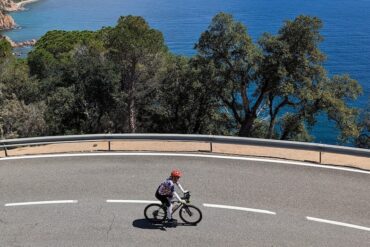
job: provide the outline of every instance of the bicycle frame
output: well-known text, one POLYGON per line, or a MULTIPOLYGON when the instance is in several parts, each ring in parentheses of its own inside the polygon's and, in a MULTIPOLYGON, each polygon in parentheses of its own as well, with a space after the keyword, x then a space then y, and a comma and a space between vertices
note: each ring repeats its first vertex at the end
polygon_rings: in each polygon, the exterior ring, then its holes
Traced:
MULTIPOLYGON (((173 215, 178 209, 183 207, 183 206, 187 204, 182 203, 179 201, 176 200, 172 202, 175 204, 176 202, 176 205, 174 205, 172 211, 171 215, 173 215)), ((190 203, 190 193, 189 191, 183 194, 185 195, 181 198, 187 202, 185 203, 190 203)))
POLYGON ((174 204, 172 211, 171 215, 172 215, 180 208, 184 205, 184 204, 178 201, 173 202, 177 204, 175 206, 174 204))

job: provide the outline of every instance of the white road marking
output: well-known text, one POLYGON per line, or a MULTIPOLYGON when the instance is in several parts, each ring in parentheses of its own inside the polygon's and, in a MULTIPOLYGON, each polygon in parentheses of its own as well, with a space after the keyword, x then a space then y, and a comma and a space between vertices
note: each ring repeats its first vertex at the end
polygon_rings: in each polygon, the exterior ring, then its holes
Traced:
POLYGON ((352 228, 358 229, 361 230, 370 231, 370 228, 357 225, 351 224, 340 222, 329 220, 322 219, 318 218, 310 217, 306 216, 307 220, 319 222, 324 223, 336 225, 352 228))
POLYGON ((106 200, 107 203, 138 203, 142 204, 155 203, 160 203, 160 201, 156 201, 144 200, 106 200))
POLYGON ((17 157, 10 157, 0 158, 0 161, 3 160, 32 159, 41 158, 67 157, 72 157, 95 156, 160 156, 183 157, 195 157, 208 158, 221 159, 240 160, 260 162, 276 163, 281 164, 288 164, 302 166, 320 168, 345 171, 367 174, 370 174, 370 171, 366 171, 352 168, 343 167, 326 165, 321 165, 313 163, 305 162, 291 161, 279 160, 264 158, 239 157, 235 156, 225 156, 217 155, 189 154, 167 153, 144 153, 136 152, 134 153, 89 153, 67 154, 40 155, 19 156, 17 157))
POLYGON ((5 207, 16 206, 24 206, 35 205, 52 204, 59 204, 74 203, 78 203, 78 201, 76 200, 60 200, 58 201, 42 201, 28 202, 10 203, 4 205, 5 207))
POLYGON ((203 206, 206 207, 218 208, 227 209, 237 210, 244 211, 259 213, 274 215, 276 215, 276 213, 271 211, 264 210, 258 209, 249 208, 241 207, 232 206, 224 205, 208 204, 204 203, 203 206))

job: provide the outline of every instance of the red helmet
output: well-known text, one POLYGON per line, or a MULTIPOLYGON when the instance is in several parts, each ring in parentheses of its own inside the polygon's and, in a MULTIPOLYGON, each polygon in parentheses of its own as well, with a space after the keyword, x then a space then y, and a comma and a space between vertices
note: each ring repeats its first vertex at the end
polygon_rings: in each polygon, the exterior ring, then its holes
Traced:
POLYGON ((172 177, 181 177, 182 175, 181 171, 180 171, 176 169, 172 171, 171 174, 172 177))

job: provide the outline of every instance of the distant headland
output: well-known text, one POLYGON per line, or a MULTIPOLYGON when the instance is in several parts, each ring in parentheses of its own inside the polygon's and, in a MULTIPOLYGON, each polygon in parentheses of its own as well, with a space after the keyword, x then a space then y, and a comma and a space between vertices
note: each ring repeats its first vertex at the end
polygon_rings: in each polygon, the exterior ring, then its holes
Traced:
MULTIPOLYGON (((3 30, 7 30, 15 28, 17 25, 13 18, 7 13, 17 11, 23 10, 26 4, 38 1, 39 0, 0 0, 0 31, 3 30)), ((5 37, 11 44, 14 47, 31 46, 35 44, 37 40, 31 40, 20 42, 16 42, 12 41, 9 37, 5 37)), ((1 35, 0 33, 0 38, 5 38, 1 35)))

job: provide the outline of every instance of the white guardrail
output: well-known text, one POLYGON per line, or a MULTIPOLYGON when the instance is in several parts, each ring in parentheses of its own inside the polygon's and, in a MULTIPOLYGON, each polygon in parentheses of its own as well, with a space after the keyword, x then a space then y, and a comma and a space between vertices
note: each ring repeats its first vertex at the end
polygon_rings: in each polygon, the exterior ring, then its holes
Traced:
MULTIPOLYGON (((95 134, 91 135, 80 135, 58 136, 27 138, 0 140, 0 146, 5 154, 4 156, 10 156, 7 151, 26 146, 37 146, 49 144, 77 143, 92 142, 98 141, 101 142, 108 142, 108 147, 106 151, 113 151, 111 148, 111 142, 124 141, 156 141, 189 142, 200 142, 209 144, 208 150, 203 150, 201 151, 218 152, 214 147, 220 144, 230 144, 243 148, 243 146, 248 147, 253 147, 256 149, 270 148, 273 150, 280 152, 284 152, 283 148, 294 152, 299 151, 311 151, 318 154, 320 156, 316 163, 322 163, 321 157, 323 153, 352 156, 363 158, 362 163, 370 161, 370 150, 349 147, 321 144, 299 142, 264 139, 222 136, 204 135, 167 134, 95 134)), ((277 157, 269 154, 269 150, 266 150, 266 155, 256 155, 258 156, 277 157)), ((369 166, 370 169, 370 164, 363 164, 369 166)))

